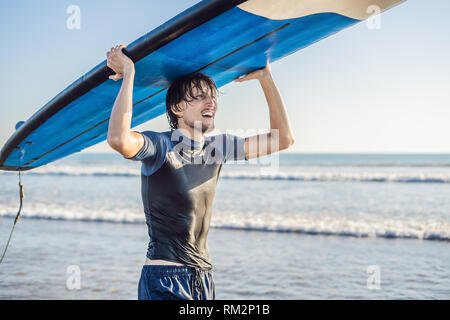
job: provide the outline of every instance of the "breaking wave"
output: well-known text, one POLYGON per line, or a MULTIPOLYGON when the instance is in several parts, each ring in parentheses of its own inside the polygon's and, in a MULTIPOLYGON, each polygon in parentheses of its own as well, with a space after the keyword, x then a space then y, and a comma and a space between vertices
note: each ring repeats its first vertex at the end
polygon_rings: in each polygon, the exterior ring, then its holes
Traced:
MULTIPOLYGON (((388 219, 381 217, 364 217, 352 218, 317 215, 301 215, 263 214, 254 214, 222 212, 214 212, 211 224, 211 228, 251 231, 306 234, 311 235, 322 235, 341 236, 359 238, 394 238, 450 241, 450 222, 441 221, 410 219, 388 219)), ((21 216, 26 219, 40 219, 66 221, 78 221, 108 223, 145 223, 144 213, 135 212, 126 212, 122 210, 113 211, 109 210, 89 210, 81 208, 55 208, 41 207, 32 212, 26 211, 21 216)), ((0 207, 0 217, 13 219, 15 215, 13 208, 0 207)))
MULTIPOLYGON (((264 171, 256 169, 252 170, 221 170, 221 179, 252 180, 270 180, 293 181, 342 181, 365 182, 388 182, 411 183, 450 183, 450 170, 437 170, 434 167, 432 171, 418 171, 417 169, 405 171, 405 166, 402 170, 383 170, 379 171, 367 170, 362 170, 358 168, 342 170, 338 168, 333 170, 326 170, 326 168, 304 170, 304 169, 286 171, 282 170, 274 171, 264 171)), ((63 166, 48 166, 25 172, 22 174, 32 176, 62 176, 85 177, 136 177, 140 175, 140 168, 136 167, 110 166, 99 167, 63 166)), ((0 175, 17 174, 16 172, 0 171, 0 175)))

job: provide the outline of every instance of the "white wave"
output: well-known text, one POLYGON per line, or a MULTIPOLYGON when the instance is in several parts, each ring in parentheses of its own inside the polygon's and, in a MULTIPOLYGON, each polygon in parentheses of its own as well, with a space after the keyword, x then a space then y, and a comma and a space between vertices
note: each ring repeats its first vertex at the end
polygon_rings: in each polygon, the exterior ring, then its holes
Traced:
MULTIPOLYGON (((43 175, 64 176, 140 176, 140 168, 138 167, 113 166, 109 165, 101 166, 61 166, 63 165, 53 166, 50 165, 41 167, 28 171, 23 172, 24 175, 35 175, 39 176, 43 175)), ((8 171, 1 171, 1 173, 6 174, 17 174, 16 172, 8 171)))
POLYGON ((382 182, 425 183, 450 183, 450 173, 434 173, 412 172, 408 173, 380 172, 355 171, 355 172, 346 171, 312 172, 299 171, 297 172, 278 172, 272 173, 250 172, 225 172, 221 174, 221 178, 230 179, 272 180, 282 180, 305 181, 342 181, 365 182, 382 182))
MULTIPOLYGON (((390 219, 380 216, 375 217, 366 215, 355 218, 337 217, 318 215, 289 215, 267 213, 257 214, 252 214, 229 212, 214 212, 211 223, 211 228, 233 229, 237 230, 300 233, 314 235, 324 235, 347 236, 362 238, 403 238, 429 240, 441 240, 450 241, 450 223, 445 221, 429 220, 413 218, 390 219)), ((93 210, 81 207, 77 208, 72 208, 53 206, 36 206, 30 210, 23 211, 22 217, 27 218, 57 220, 128 223, 145 223, 144 213, 136 211, 117 208, 113 210, 93 210)), ((0 211, 0 217, 15 217, 15 208, 1 206, 0 211)))
POLYGON ((383 217, 366 217, 358 219, 354 218, 322 216, 293 216, 266 214, 250 215, 245 216, 232 213, 226 214, 218 214, 212 221, 212 226, 218 228, 246 230, 301 233, 315 235, 325 235, 348 236, 364 238, 368 237, 397 238, 405 238, 429 240, 450 240, 450 223, 443 221, 435 221, 411 219, 387 219, 383 217))
MULTIPOLYGON (((135 223, 141 223, 145 221, 144 214, 137 211, 122 208, 110 209, 112 208, 98 209, 93 209, 82 206, 64 206, 48 204, 30 203, 22 209, 21 217, 28 218, 56 220, 81 221, 104 222, 135 223)), ((12 206, 0 206, 0 217, 11 217, 16 215, 17 208, 12 206)))
MULTIPOLYGON (((429 170, 421 170, 404 168, 400 169, 390 168, 386 170, 364 170, 356 167, 344 168, 337 168, 326 170, 326 168, 314 167, 307 169, 300 167, 294 170, 290 169, 289 171, 282 169, 275 171, 267 171, 259 170, 257 167, 252 170, 234 170, 231 168, 227 168, 221 172, 221 179, 273 180, 290 181, 341 181, 364 182, 389 182, 412 183, 450 183, 450 170, 447 168, 429 168, 429 170)), ((140 175, 140 167, 136 166, 116 166, 108 165, 106 166, 45 166, 29 171, 24 172, 24 175, 38 176, 42 175, 65 176, 84 176, 107 177, 135 177, 140 175)), ((0 174, 17 174, 14 172, 0 171, 0 174)))

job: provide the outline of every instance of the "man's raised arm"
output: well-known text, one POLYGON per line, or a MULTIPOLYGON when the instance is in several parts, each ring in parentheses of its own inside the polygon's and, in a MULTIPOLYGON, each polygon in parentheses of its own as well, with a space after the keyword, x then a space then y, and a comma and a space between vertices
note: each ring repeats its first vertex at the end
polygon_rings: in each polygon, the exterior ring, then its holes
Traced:
POLYGON ((286 149, 294 143, 294 137, 290 126, 290 122, 287 113, 283 100, 273 80, 269 64, 264 67, 246 75, 244 77, 235 79, 236 82, 241 82, 253 79, 259 80, 267 101, 269 109, 270 121, 270 132, 266 134, 262 134, 246 138, 244 145, 246 156, 247 159, 256 158, 286 149))
POLYGON ((107 54, 107 66, 113 70, 116 74, 108 77, 115 81, 123 78, 123 82, 113 107, 109 121, 107 140, 108 144, 115 150, 127 158, 131 158, 141 149, 144 144, 144 139, 140 133, 131 131, 132 109, 133 86, 135 73, 134 64, 121 50, 126 46, 120 45, 112 48, 107 54))

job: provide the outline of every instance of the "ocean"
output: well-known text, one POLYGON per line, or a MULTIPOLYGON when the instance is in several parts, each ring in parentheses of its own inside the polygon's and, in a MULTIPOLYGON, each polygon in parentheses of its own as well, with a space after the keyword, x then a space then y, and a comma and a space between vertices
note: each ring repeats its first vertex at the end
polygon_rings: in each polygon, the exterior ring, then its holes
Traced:
MULTIPOLYGON (((224 165, 217 187, 208 242, 212 257, 217 299, 450 299, 450 154, 281 154, 275 156, 224 165)), ((139 276, 145 256, 148 239, 140 193, 140 163, 124 159, 119 154, 99 154, 79 153, 46 166, 20 174, 25 193, 22 212, 5 259, 0 266, 0 299, 136 299, 139 276), (73 288, 74 274, 79 280, 73 288)), ((18 206, 18 173, 0 171, 0 250, 4 249, 18 206)))

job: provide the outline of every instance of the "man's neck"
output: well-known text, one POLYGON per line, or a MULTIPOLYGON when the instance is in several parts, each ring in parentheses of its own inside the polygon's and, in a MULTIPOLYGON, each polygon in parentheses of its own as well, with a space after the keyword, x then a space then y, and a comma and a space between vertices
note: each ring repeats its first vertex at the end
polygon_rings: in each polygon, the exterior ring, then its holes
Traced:
POLYGON ((196 130, 194 128, 187 126, 179 126, 178 130, 185 136, 191 140, 197 142, 203 142, 204 140, 204 134, 202 131, 196 130))

